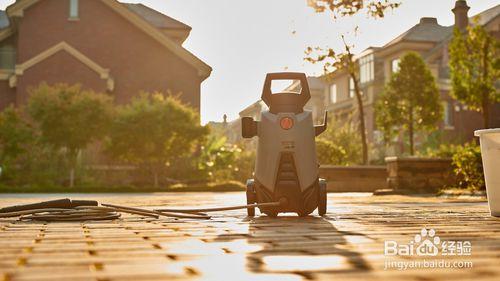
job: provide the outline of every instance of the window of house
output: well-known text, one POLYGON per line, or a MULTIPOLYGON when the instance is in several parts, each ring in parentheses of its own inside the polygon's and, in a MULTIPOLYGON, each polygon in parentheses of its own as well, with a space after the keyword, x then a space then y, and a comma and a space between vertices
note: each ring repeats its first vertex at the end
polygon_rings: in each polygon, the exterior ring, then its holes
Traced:
POLYGON ((69 15, 70 19, 77 19, 79 16, 79 1, 77 0, 69 0, 70 6, 69 11, 69 15))
POLYGON ((447 101, 443 101, 442 103, 443 107, 443 118, 444 126, 447 127, 452 127, 454 126, 453 121, 453 114, 452 116, 453 107, 451 103, 447 101))
POLYGON ((14 47, 10 46, 2 46, 4 47, 0 47, 0 69, 5 69, 12 70, 15 68, 16 60, 16 52, 14 47))
POLYGON ((399 71, 399 66, 400 60, 398 57, 397 59, 393 59, 391 62, 391 72, 394 73, 399 71))
POLYGON ((360 82, 363 83, 373 81, 374 77, 374 58, 373 54, 370 54, 359 59, 360 73, 360 82))
POLYGON ((355 96, 355 92, 354 81, 351 77, 349 80, 349 97, 352 98, 355 96))
POLYGON ((332 84, 330 87, 330 102, 332 103, 336 103, 337 101, 337 88, 336 84, 332 84))

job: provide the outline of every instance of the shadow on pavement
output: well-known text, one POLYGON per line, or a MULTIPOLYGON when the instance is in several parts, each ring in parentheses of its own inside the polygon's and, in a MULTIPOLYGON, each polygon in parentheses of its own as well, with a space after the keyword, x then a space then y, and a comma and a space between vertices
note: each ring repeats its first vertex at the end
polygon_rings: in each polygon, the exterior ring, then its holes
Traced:
MULTIPOLYGON (((257 273, 293 273, 301 275, 307 279, 314 272, 336 272, 368 271, 372 269, 361 254, 355 250, 355 239, 366 239, 363 234, 338 230, 333 223, 333 218, 312 216, 306 217, 301 217, 290 215, 281 215, 276 218, 272 218, 265 216, 247 219, 248 227, 248 234, 246 240, 246 266, 249 271, 257 273)), ((231 237, 231 233, 218 236, 214 241, 229 241, 242 238, 231 237)))

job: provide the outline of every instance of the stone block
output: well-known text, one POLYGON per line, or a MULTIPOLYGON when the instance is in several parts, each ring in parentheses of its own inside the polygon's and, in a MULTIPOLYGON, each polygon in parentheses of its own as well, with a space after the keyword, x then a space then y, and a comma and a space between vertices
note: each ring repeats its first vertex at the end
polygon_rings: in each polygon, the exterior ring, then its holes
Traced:
POLYGON ((451 163, 451 159, 441 158, 399 157, 387 157, 386 159, 388 179, 387 180, 389 188, 401 191, 413 191, 423 193, 432 193, 441 188, 448 185, 453 185, 455 179, 451 163))

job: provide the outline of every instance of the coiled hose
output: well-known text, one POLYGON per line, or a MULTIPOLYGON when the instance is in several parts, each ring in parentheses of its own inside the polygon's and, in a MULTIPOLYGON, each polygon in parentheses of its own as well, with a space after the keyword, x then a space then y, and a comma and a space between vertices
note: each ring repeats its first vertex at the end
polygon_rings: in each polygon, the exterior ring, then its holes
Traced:
POLYGON ((129 213, 158 219, 160 216, 169 217, 191 219, 210 219, 211 217, 205 213, 210 212, 223 211, 249 208, 264 207, 276 207, 282 205, 284 202, 272 202, 233 206, 208 208, 188 209, 163 209, 149 210, 140 208, 101 203, 101 207, 97 201, 60 199, 32 204, 13 206, 0 209, 0 218, 18 217, 23 221, 45 221, 49 222, 60 221, 78 221, 101 220, 112 220, 121 217, 121 213, 129 213))

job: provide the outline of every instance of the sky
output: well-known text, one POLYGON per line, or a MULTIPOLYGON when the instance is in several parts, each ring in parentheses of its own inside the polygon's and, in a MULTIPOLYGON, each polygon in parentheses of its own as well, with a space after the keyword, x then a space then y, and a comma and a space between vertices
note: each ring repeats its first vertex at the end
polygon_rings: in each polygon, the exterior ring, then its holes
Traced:
MULTIPOLYGON (((304 61, 304 50, 309 46, 329 47, 340 51, 342 47, 340 34, 347 34, 347 41, 353 44, 355 52, 359 52, 371 46, 381 46, 418 23, 421 17, 436 17, 440 25, 452 25, 455 20, 451 11, 456 0, 400 0, 402 5, 382 19, 369 18, 363 14, 347 18, 334 19, 328 14, 319 14, 307 5, 307 0, 124 0, 120 2, 141 3, 191 26, 193 30, 183 46, 213 68, 212 75, 201 84, 201 119, 203 124, 209 121, 222 121, 222 115, 227 114, 229 120, 236 119, 240 111, 260 98, 262 87, 266 73, 284 71, 304 72, 308 75, 322 75, 322 65, 313 65, 304 61), (355 35, 353 31, 357 25, 360 31, 355 35)), ((469 0, 469 17, 498 4, 499 0, 469 0)), ((14 0, 0 0, 0 9, 5 9, 14 0)))

